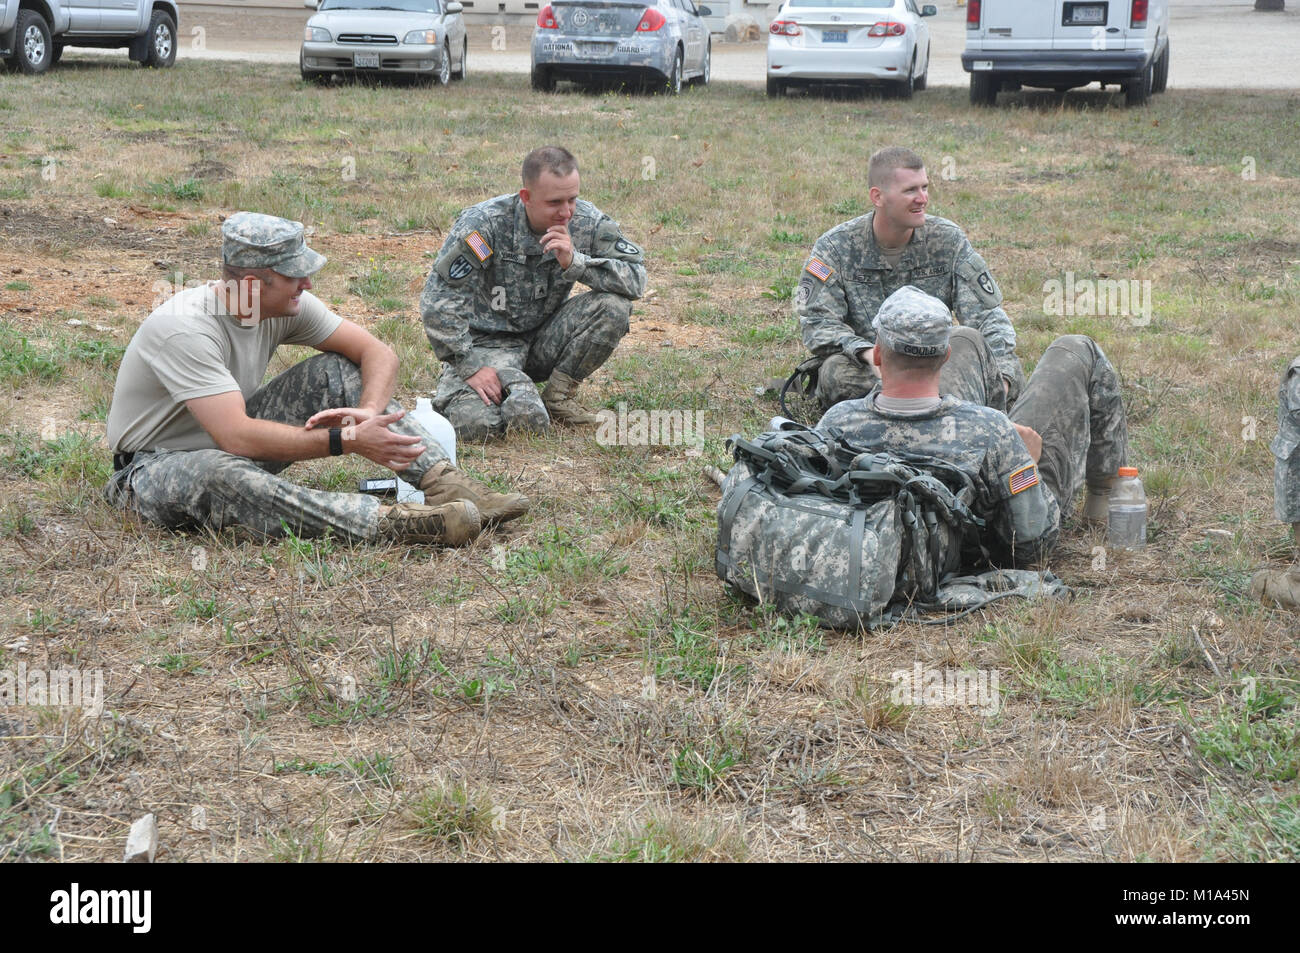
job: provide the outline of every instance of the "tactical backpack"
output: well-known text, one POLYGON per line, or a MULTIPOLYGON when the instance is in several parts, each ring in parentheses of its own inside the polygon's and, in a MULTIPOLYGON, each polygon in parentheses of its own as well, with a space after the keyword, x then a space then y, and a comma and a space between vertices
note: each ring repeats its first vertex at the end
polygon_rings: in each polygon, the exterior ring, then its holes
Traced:
POLYGON ((985 525, 972 509, 979 491, 967 475, 949 463, 932 457, 865 451, 854 447, 837 431, 818 432, 787 422, 786 429, 767 432, 751 441, 735 435, 728 442, 736 462, 725 479, 718 513, 719 533, 715 567, 720 578, 753 597, 786 611, 814 615, 828 628, 871 628, 931 608, 972 610, 999 598, 1068 592, 1053 575, 1011 570, 957 577, 959 566, 988 560, 980 539, 985 525))

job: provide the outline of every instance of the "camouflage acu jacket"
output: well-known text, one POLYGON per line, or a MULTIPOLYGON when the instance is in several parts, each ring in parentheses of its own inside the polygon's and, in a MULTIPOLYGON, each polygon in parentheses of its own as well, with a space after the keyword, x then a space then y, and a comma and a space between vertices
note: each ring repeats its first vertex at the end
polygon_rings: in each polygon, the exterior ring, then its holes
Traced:
POLYGON ((979 495, 972 508, 986 523, 984 543, 996 565, 1009 566, 1037 560, 1051 549, 1059 535, 1060 511, 1054 496, 1041 481, 1038 470, 1011 421, 1001 412, 946 396, 934 411, 920 415, 901 415, 878 410, 874 395, 837 404, 819 422, 817 430, 838 429, 849 442, 864 449, 925 454, 948 461, 971 477, 979 495))
POLYGON ((795 304, 805 345, 814 355, 827 356, 840 351, 851 357, 858 351, 874 344, 872 321, 884 300, 901 286, 912 285, 944 302, 952 311, 958 323, 978 329, 988 342, 1004 377, 1014 381, 1021 375, 1015 354, 1016 334, 1002 306, 1002 295, 982 257, 975 251, 959 227, 945 219, 927 214, 925 225, 915 230, 895 270, 884 258, 874 237, 872 212, 831 229, 818 239, 800 277, 795 304))
POLYGON ((438 357, 464 379, 488 362, 473 357, 475 340, 492 335, 528 335, 561 307, 576 281, 593 289, 636 299, 645 291, 646 275, 642 250, 623 236, 617 223, 589 202, 579 199, 569 229, 575 254, 569 269, 561 269, 553 254, 545 253, 531 229, 518 194, 505 194, 463 210, 443 244, 419 301, 426 333, 438 357))

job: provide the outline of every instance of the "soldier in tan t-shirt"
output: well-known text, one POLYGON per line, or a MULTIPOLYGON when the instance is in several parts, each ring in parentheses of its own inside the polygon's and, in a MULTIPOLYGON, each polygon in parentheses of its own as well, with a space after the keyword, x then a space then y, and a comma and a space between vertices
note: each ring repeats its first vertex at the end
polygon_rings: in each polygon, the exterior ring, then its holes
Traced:
POLYGON ((483 525, 522 516, 529 506, 523 495, 490 492, 454 468, 439 443, 392 399, 398 361, 392 349, 359 326, 330 312, 310 291, 310 278, 326 260, 307 247, 301 223, 240 211, 223 225, 223 280, 184 290, 153 311, 132 338, 120 367, 106 429, 116 472, 104 491, 108 501, 168 527, 239 525, 264 535, 318 536, 330 530, 349 540, 394 539, 459 545, 475 538, 483 525), (275 476, 293 461, 353 452, 394 470, 425 492, 425 504, 382 505, 372 496, 311 490, 275 476), (261 385, 272 355, 280 344, 306 345, 322 352, 261 385))

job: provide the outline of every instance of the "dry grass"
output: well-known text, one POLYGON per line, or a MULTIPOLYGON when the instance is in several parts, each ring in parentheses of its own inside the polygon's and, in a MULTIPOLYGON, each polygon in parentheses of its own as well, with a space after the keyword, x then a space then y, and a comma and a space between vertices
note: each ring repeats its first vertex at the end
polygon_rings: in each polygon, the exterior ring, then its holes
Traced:
MULTIPOLYGON (((1123 111, 1098 94, 975 113, 956 91, 930 91, 914 101, 786 99, 722 85, 677 99, 521 93, 518 78, 479 76, 449 90, 300 87, 289 69, 190 61, 158 75, 81 61, 38 81, 11 76, 0 99, 5 205, 0 212, 0 386, 7 478, 0 496, 0 669, 71 666, 105 671, 107 716, 89 720, 47 708, 0 708, 0 858, 118 860, 132 818, 159 815, 163 860, 750 860, 847 858, 892 860, 1289 858, 1297 854, 1293 620, 1250 603, 1243 589, 1253 567, 1288 558, 1282 529, 1269 516, 1275 376, 1294 352, 1300 174, 1285 94, 1168 93, 1147 110, 1123 111), (463 464, 483 477, 525 489, 537 504, 528 518, 456 552, 168 533, 127 520, 98 501, 108 462, 100 441, 118 353, 151 305, 154 282, 210 276, 219 217, 244 206, 306 219, 330 262, 317 286, 325 301, 391 340, 403 359, 400 399, 430 392, 436 375, 413 308, 430 257, 460 206, 511 188, 525 148, 560 137, 584 160, 584 191, 648 248, 652 293, 637 306, 631 333, 592 388, 607 405, 705 411, 704 455, 677 448, 601 448, 574 432, 462 450, 463 464), (1001 282, 1029 364, 1058 333, 1091 332, 1123 372, 1136 458, 1154 503, 1148 550, 1099 558, 1101 538, 1069 530, 1050 566, 1078 591, 1069 604, 999 607, 949 625, 837 634, 735 602, 712 575, 714 489, 698 471, 725 462, 725 436, 758 429, 776 407, 753 387, 790 369, 800 351, 785 295, 813 238, 866 206, 861 168, 872 147, 914 142, 956 176, 935 179, 933 210, 963 223, 1001 282), (1067 272, 1153 281, 1152 324, 1043 314, 1043 283, 1067 272), (999 673, 1000 710, 901 705, 890 698, 892 672, 925 668, 999 673), (1254 156, 1260 177, 1241 180, 1241 156, 1254 156)), ((324 461, 294 468, 297 480, 346 489, 368 466, 324 461)))

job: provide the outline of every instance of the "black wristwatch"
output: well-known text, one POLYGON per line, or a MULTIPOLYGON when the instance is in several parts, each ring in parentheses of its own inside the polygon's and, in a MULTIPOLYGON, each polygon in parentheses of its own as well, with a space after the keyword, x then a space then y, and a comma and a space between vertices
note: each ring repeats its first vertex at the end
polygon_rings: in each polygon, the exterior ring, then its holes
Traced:
POLYGON ((342 435, 342 428, 331 428, 329 431, 329 448, 331 456, 338 456, 343 454, 342 435))

